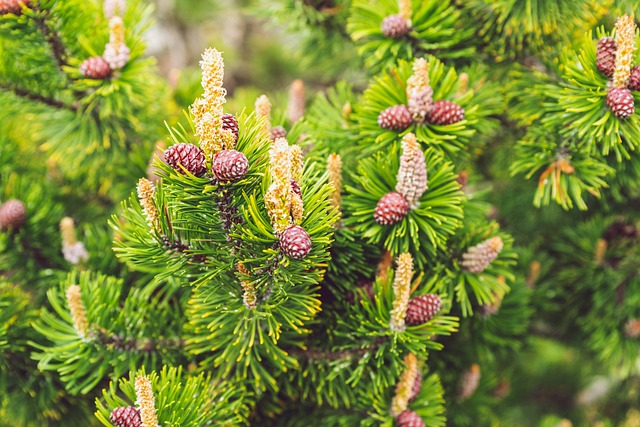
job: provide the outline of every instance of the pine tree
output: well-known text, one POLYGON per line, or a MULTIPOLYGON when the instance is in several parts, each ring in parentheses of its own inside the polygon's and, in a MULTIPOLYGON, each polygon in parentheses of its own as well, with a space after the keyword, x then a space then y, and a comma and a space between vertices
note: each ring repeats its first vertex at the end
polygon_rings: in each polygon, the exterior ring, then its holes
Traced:
POLYGON ((637 82, 639 34, 628 1, 517 2, 376 0, 364 1, 255 2, 257 15, 269 9, 288 31, 297 32, 304 64, 331 65, 329 75, 341 81, 315 94, 320 82, 294 81, 284 93, 269 93, 242 102, 241 90, 229 104, 224 55, 214 47, 203 50, 198 75, 199 85, 181 119, 141 40, 153 12, 142 0, 0 2, 0 130, 0 425, 131 426, 307 426, 455 426, 569 422, 633 425, 637 386, 640 322, 637 271, 637 144, 640 139, 637 82), (596 374, 606 377, 606 398, 594 399, 588 386, 596 374), (546 404, 549 396, 573 402, 567 409, 546 404))

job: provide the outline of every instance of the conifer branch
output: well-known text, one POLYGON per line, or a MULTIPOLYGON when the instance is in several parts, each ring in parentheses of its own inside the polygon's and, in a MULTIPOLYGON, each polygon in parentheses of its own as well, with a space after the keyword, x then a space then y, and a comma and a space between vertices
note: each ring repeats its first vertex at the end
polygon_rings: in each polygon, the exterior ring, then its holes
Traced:
POLYGON ((368 353, 376 350, 384 344, 389 339, 386 337, 378 337, 370 346, 366 347, 355 348, 337 351, 315 349, 287 348, 286 351, 290 354, 299 358, 303 358, 312 361, 317 360, 334 361, 344 359, 359 359, 368 353))
POLYGON ((75 112, 78 110, 78 107, 74 105, 70 105, 56 99, 39 94, 26 89, 17 87, 0 81, 0 90, 13 93, 13 94, 22 98, 37 102, 59 109, 64 109, 69 110, 75 112))
POLYGON ((50 11, 46 9, 40 9, 41 14, 35 20, 37 27, 43 35, 46 42, 50 45, 53 56, 61 72, 63 66, 67 66, 68 64, 65 58, 68 56, 63 43, 58 33, 50 27, 49 21, 50 11))
POLYGON ((147 353, 164 351, 170 349, 180 349, 184 347, 185 341, 179 338, 162 338, 155 340, 149 338, 137 339, 132 337, 124 338, 118 335, 112 333, 102 328, 97 328, 94 326, 90 332, 90 337, 96 342, 102 346, 112 348, 121 351, 128 351, 147 352, 147 353))

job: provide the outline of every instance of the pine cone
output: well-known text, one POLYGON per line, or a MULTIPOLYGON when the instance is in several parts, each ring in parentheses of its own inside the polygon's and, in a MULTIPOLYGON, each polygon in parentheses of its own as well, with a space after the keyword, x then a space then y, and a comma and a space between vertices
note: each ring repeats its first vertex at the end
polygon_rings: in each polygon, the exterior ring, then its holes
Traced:
POLYGON ((468 251, 463 255, 463 259, 461 263, 464 268, 473 273, 479 273, 485 270, 498 255, 503 247, 503 243, 500 237, 496 236, 468 249, 468 251))
POLYGON ((392 38, 400 38, 408 34, 410 28, 407 20, 397 13, 396 15, 391 15, 384 18, 381 25, 381 30, 383 34, 387 37, 392 38))
POLYGON ((280 248, 285 255, 291 259, 300 260, 307 256, 313 246, 309 234, 301 226, 293 225, 283 231, 279 238, 279 244, 280 248))
POLYGON ((418 414, 413 411, 409 410, 404 410, 396 419, 397 427, 425 427, 424 421, 422 419, 418 414))
POLYGON ((412 387, 411 394, 409 398, 409 402, 412 402, 417 396, 420 393, 422 384, 422 376, 420 372, 418 370, 418 373, 415 378, 414 383, 412 387))
POLYGON ((613 38, 609 37, 603 37, 598 41, 596 59, 596 65, 598 70, 607 77, 612 77, 615 67, 615 59, 617 44, 613 38))
POLYGON ((9 229, 17 229, 26 222, 26 210, 25 205, 21 201, 14 199, 10 199, 2 204, 0 207, 0 230, 6 231, 9 229))
POLYGON ((173 169, 184 174, 182 167, 195 176, 200 176, 204 174, 206 170, 205 163, 205 154, 201 148, 189 143, 179 143, 168 148, 164 153, 166 161, 173 169))
POLYGON ((442 300, 438 295, 432 294, 428 294, 412 298, 409 301, 406 313, 405 322, 409 325, 414 326, 423 324, 427 322, 432 318, 440 311, 442 304, 442 300))
POLYGON ((222 117, 222 129, 231 131, 234 134, 235 138, 234 144, 237 143, 239 136, 239 125, 236 117, 230 114, 225 113, 222 117))
POLYGON ((273 142, 274 141, 280 138, 286 138, 287 133, 285 129, 281 126, 276 126, 271 128, 270 134, 270 138, 273 142))
POLYGON ((374 211, 374 217, 376 222, 381 225, 390 225, 398 222, 406 216, 410 208, 408 201, 400 193, 394 192, 389 192, 380 199, 374 211))
POLYGON ((640 66, 638 65, 637 65, 632 68, 630 76, 628 88, 633 91, 640 91, 640 66))
POLYGON ((22 11, 22 3, 27 7, 31 6, 29 0, 0 0, 0 15, 9 14, 7 13, 12 13, 16 15, 20 15, 22 11))
POLYGON ((625 332, 625 336, 632 339, 636 339, 640 337, 640 320, 636 319, 629 319, 625 325, 624 332, 625 332))
POLYGON ((377 120, 380 127, 384 129, 389 129, 397 131, 402 131, 412 125, 412 116, 406 105, 396 105, 386 109, 380 113, 377 120))
POLYGON ((235 150, 222 150, 213 157, 212 168, 213 173, 219 181, 228 182, 235 182, 244 178, 249 170, 249 163, 246 157, 242 152, 235 150))
POLYGON ((626 119, 634 113, 634 99, 630 90, 624 87, 618 87, 610 90, 607 95, 606 100, 606 104, 614 115, 620 119, 626 119))
POLYGON ((464 119, 465 115, 464 109, 456 103, 446 100, 439 100, 434 103, 427 116, 427 121, 432 124, 437 125, 449 125, 460 121, 464 119))
POLYGON ((88 78, 102 80, 110 76, 111 72, 109 65, 106 60, 100 56, 94 56, 83 61, 79 68, 82 75, 88 78))
POLYGON ((117 427, 140 427, 142 424, 141 418, 139 410, 134 407, 130 406, 120 407, 116 408, 112 411, 110 416, 110 420, 113 425, 117 427))

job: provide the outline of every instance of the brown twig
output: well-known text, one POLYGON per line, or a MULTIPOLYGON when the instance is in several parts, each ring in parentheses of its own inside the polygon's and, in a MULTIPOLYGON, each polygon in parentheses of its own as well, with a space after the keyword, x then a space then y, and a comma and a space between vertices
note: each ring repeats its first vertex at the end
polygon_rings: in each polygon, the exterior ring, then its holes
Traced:
POLYGON ((70 105, 56 99, 39 94, 23 88, 16 87, 12 85, 7 84, 0 82, 0 90, 11 92, 20 97, 44 104, 58 109, 66 109, 75 112, 78 110, 78 107, 74 105, 70 105))

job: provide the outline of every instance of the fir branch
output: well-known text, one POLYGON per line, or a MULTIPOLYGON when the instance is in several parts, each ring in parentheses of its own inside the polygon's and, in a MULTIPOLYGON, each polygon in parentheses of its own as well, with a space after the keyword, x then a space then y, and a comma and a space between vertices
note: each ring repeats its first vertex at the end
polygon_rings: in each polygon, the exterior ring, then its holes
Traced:
POLYGON ((8 83, 0 82, 0 90, 13 93, 14 95, 33 101, 37 102, 59 109, 66 109, 75 112, 79 109, 76 105, 70 105, 58 100, 54 98, 48 97, 31 91, 27 89, 17 87, 8 83))

